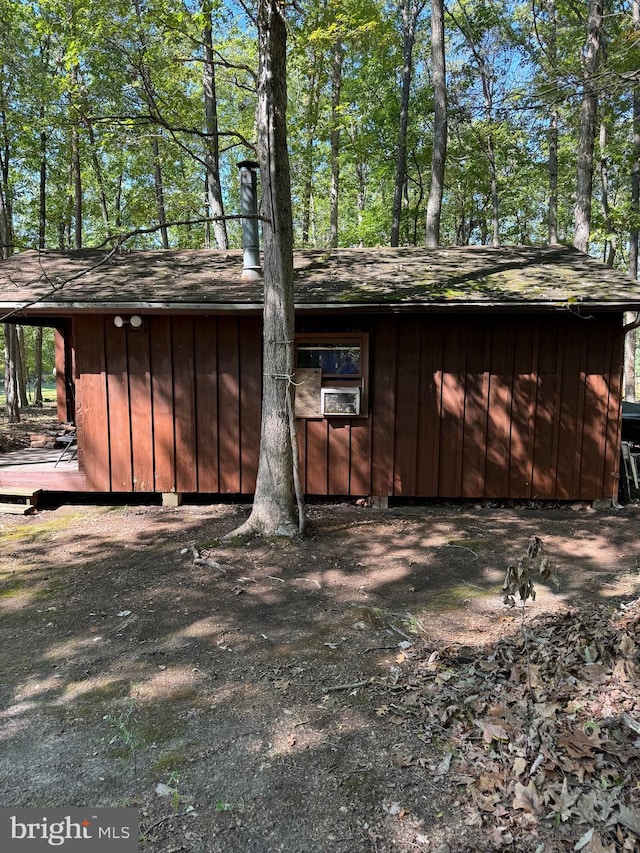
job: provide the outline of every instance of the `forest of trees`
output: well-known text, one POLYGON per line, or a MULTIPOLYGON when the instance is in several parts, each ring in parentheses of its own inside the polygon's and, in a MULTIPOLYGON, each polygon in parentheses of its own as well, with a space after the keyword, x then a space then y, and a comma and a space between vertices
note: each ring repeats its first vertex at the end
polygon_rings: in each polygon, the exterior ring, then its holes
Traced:
MULTIPOLYGON (((231 0, 0 0, 0 221, 5 252, 37 247, 103 246, 109 236, 133 233, 127 247, 198 247, 239 242, 237 222, 206 224, 208 214, 237 213, 237 161, 255 156, 257 48, 253 4, 231 0)), ((443 31, 446 62, 446 157, 440 240, 443 244, 574 241, 577 207, 590 195, 588 246, 593 254, 626 268, 629 261, 629 237, 637 225, 638 102, 640 81, 640 19, 636 2, 548 0, 509 3, 499 0, 456 0, 444 6, 443 31)), ((434 151, 442 152, 434 125, 438 71, 432 59, 432 11, 440 7, 420 0, 303 0, 289 6, 288 117, 295 237, 297 246, 390 244, 395 225, 399 244, 424 244, 434 151)))
MULTIPOLYGON (((295 246, 322 246, 569 242, 636 276, 640 188, 640 0, 450 0, 299 0, 288 5, 288 137, 295 246)), ((256 2, 237 0, 0 0, 0 239, 4 256, 29 248, 110 247, 124 241, 127 248, 233 246, 240 242, 239 220, 221 218, 238 212, 237 161, 256 157, 257 52, 256 2)), ((14 344, 15 326, 5 325, 5 356, 14 344)))

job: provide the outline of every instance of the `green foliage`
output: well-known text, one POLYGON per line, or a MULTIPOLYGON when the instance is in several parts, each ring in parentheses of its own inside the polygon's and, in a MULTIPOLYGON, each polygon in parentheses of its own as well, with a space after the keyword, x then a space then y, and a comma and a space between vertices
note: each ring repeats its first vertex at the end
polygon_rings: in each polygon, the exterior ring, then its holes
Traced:
MULTIPOLYGON (((131 235, 128 247, 159 247, 157 202, 154 170, 161 168, 167 221, 195 223, 169 227, 171 246, 198 247, 205 243, 205 214, 202 31, 210 12, 213 32, 220 135, 220 170, 225 206, 229 212, 238 212, 237 161, 254 156, 256 43, 254 23, 240 4, 224 4, 218 0, 115 0, 107 5, 97 0, 0 0, 0 82, 2 151, 17 249, 38 245, 40 167, 46 158, 46 216, 44 242, 48 247, 72 246, 75 225, 70 180, 72 139, 77 136, 82 192, 83 241, 86 246, 102 245, 110 235, 131 235)), ((553 4, 507 4, 494 0, 461 0, 449 5, 446 22, 449 135, 441 234, 444 243, 487 242, 491 234, 491 179, 488 154, 494 148, 501 239, 506 242, 535 242, 547 239, 548 133, 552 113, 559 124, 558 227, 560 240, 571 240, 582 71, 580 47, 584 41, 586 8, 560 0, 553 4)), ((402 23, 398 5, 379 0, 304 0, 289 16, 289 136, 297 244, 323 245, 329 236, 330 141, 331 130, 340 130, 339 232, 341 245, 388 243, 395 168, 402 54, 402 23), (337 41, 344 49, 339 106, 331 110, 331 56, 337 41)), ((593 206, 593 246, 624 245, 636 213, 630 206, 631 138, 631 98, 640 58, 640 35, 616 4, 606 19, 606 46, 598 78, 602 119, 608 122, 606 159, 610 215, 603 215, 601 171, 596 169, 593 206)), ((422 242, 430 178, 433 124, 429 14, 422 17, 416 34, 408 133, 409 148, 401 237, 404 243, 422 242)), ((232 245, 240 244, 239 226, 229 223, 232 245)))

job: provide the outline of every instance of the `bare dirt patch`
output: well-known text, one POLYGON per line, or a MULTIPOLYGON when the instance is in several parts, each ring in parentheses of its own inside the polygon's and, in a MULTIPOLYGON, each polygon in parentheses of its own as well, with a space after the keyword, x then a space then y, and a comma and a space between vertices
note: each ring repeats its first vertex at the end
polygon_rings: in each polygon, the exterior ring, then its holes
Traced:
POLYGON ((0 789, 5 806, 134 806, 141 811, 141 850, 243 853, 350 851, 632 850, 637 842, 639 725, 636 599, 639 593, 638 506, 615 512, 574 508, 403 507, 385 512, 342 504, 311 507, 309 536, 301 541, 219 542, 248 514, 247 506, 118 507, 64 506, 29 517, 0 516, 0 668, 3 674, 0 715, 0 789), (537 583, 537 600, 527 609, 524 648, 521 613, 505 609, 500 591, 506 567, 523 555, 532 535, 541 536, 561 585, 537 583))

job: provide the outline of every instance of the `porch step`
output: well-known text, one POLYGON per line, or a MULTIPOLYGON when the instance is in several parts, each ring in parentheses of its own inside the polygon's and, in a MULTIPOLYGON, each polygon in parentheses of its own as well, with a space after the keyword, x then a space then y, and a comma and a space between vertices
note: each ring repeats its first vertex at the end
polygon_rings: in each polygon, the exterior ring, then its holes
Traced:
POLYGON ((15 487, 7 487, 0 489, 0 513, 28 515, 34 512, 42 489, 25 488, 15 487))

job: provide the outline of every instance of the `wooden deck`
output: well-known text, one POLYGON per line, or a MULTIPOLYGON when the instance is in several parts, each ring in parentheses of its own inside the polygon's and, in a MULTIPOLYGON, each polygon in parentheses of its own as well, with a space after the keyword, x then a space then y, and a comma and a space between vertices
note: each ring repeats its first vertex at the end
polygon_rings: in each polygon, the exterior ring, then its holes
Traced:
POLYGON ((85 474, 79 471, 76 458, 70 461, 66 459, 56 465, 61 454, 61 448, 53 449, 27 448, 22 450, 5 453, 0 453, 0 489, 17 488, 61 492, 84 492, 88 490, 85 474))

